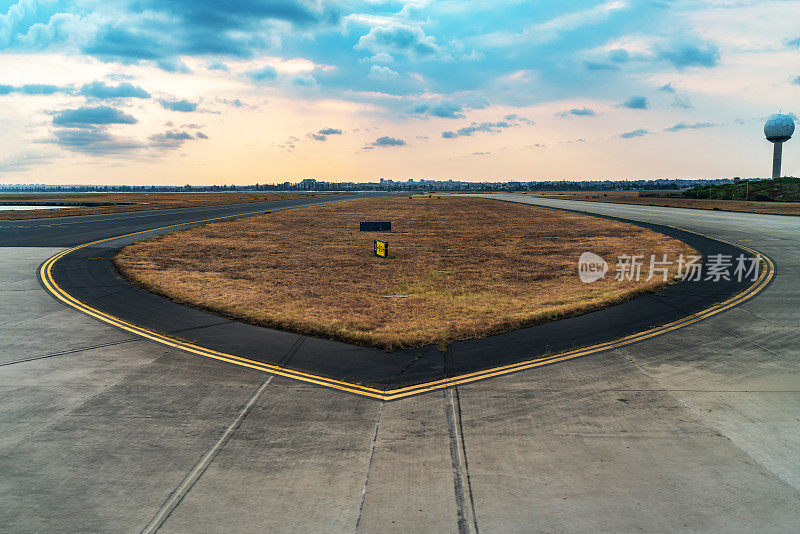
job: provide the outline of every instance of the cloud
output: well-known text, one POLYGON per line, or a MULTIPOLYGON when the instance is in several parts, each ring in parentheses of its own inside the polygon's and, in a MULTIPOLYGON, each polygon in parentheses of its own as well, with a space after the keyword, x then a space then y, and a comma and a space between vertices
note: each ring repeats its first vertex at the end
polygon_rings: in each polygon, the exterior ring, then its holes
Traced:
POLYGON ((372 65, 367 76, 372 80, 384 82, 393 80, 399 78, 399 74, 390 68, 388 67, 377 65, 372 65))
POLYGON ((198 131, 195 136, 198 139, 204 140, 208 139, 208 136, 202 132, 198 131))
POLYGON ((693 104, 691 102, 690 98, 685 96, 675 96, 672 106, 681 108, 685 109, 689 109, 693 108, 693 104))
POLYGON ((800 38, 798 38, 791 40, 787 41, 787 45, 791 47, 796 47, 800 48, 800 38))
POLYGON ((447 139, 452 139, 460 137, 471 136, 475 133, 485 132, 490 133, 498 133, 504 129, 511 127, 519 126, 520 124, 535 125, 534 121, 515 114, 511 114, 504 117, 505 120, 493 122, 473 122, 468 126, 461 128, 456 131, 446 131, 442 132, 441 137, 447 139))
POLYGON ((621 138, 626 139, 645 136, 651 133, 648 129, 637 129, 632 131, 621 134, 620 135, 621 138))
POLYGON ((258 106, 256 105, 246 103, 239 99, 227 99, 217 97, 216 101, 234 108, 243 108, 253 110, 258 109, 258 106))
POLYGON ((405 146, 406 142, 402 139, 388 136, 384 136, 378 138, 374 141, 364 148, 366 149, 370 149, 374 147, 394 147, 405 146))
POLYGON ((483 109, 487 108, 490 104, 484 95, 479 93, 472 93, 463 98, 464 106, 471 109, 483 109))
POLYGON ((54 113, 52 124, 57 127, 52 132, 52 137, 49 141, 69 150, 93 156, 100 156, 113 155, 145 147, 146 145, 132 138, 112 134, 108 130, 108 125, 121 124, 134 124, 138 122, 136 118, 117 109, 107 106, 96 106, 64 110, 54 113))
POLYGON ((367 59, 374 63, 393 63, 395 60, 392 55, 385 52, 379 52, 367 59))
POLYGON ((197 110, 198 104, 187 100, 163 99, 159 99, 158 101, 161 106, 165 109, 172 111, 181 112, 193 112, 197 110))
POLYGON ((533 126, 535 123, 534 121, 516 114, 509 114, 504 117, 505 121, 510 121, 516 123, 518 122, 533 126))
POLYGON ((613 0, 587 9, 570 12, 533 25, 526 26, 521 32, 513 33, 506 31, 497 31, 483 36, 481 42, 487 46, 496 47, 516 47, 524 43, 548 43, 558 40, 565 34, 579 30, 591 25, 597 25, 604 22, 617 12, 630 7, 626 1, 613 0))
POLYGON ((0 172, 8 173, 9 172, 19 172, 28 170, 33 167, 39 165, 47 164, 53 161, 53 155, 38 151, 25 151, 2 159, 0 162, 0 172))
POLYGON ((55 113, 52 121, 54 125, 72 128, 84 128, 95 125, 122 124, 134 124, 138 122, 136 118, 112 107, 104 106, 99 106, 95 107, 83 107, 75 109, 68 109, 55 113))
POLYGON ((647 98, 643 96, 634 95, 624 102, 619 105, 622 107, 633 109, 640 109, 644 110, 649 108, 649 103, 647 98))
POLYGON ((382 52, 387 53, 402 54, 417 57, 431 57, 439 54, 440 50, 433 37, 426 35, 422 28, 400 23, 390 23, 390 24, 374 26, 367 34, 361 36, 355 47, 357 49, 363 49, 375 54, 382 52))
POLYGON ((116 86, 107 85, 104 81, 96 81, 91 83, 85 84, 76 92, 80 95, 100 99, 127 98, 149 99, 151 95, 142 88, 126 82, 116 86))
POLYGON ((443 100, 435 103, 425 102, 415 105, 414 113, 424 114, 442 118, 463 118, 466 116, 462 113, 463 109, 463 106, 451 100, 443 100))
POLYGON ((277 71, 273 66, 268 65, 263 67, 256 69, 248 71, 245 74, 250 78, 255 81, 260 82, 271 81, 277 79, 277 71))
POLYGON ((317 87, 317 81, 313 75, 305 73, 306 74, 299 74, 294 77, 292 81, 292 85, 303 87, 317 87))
POLYGON ((659 90, 665 92, 673 94, 675 93, 675 90, 671 82, 659 88, 659 90))
POLYGON ((486 156, 491 154, 491 152, 481 151, 477 151, 479 152, 472 152, 471 155, 476 156, 486 156))
POLYGON ((689 67, 713 67, 718 64, 720 57, 718 48, 713 43, 705 42, 696 44, 683 42, 673 42, 665 45, 660 45, 655 48, 655 54, 657 59, 670 61, 674 66, 680 70, 689 67))
POLYGON ((28 84, 22 86, 19 92, 23 94, 32 95, 51 95, 57 92, 63 92, 64 90, 59 87, 54 85, 40 84, 28 84))
POLYGON ((329 135, 342 135, 343 133, 342 129, 332 128, 324 128, 315 133, 308 133, 309 138, 319 141, 325 141, 329 135))
MULTIPOLYGON (((191 0, 137 0, 133 2, 115 2, 101 5, 96 9, 100 14, 84 16, 69 14, 74 20, 70 26, 80 28, 83 52, 105 61, 117 61, 125 63, 152 62, 162 69, 179 72, 186 67, 177 59, 182 56, 223 56, 245 58, 255 57, 260 52, 280 44, 279 35, 283 31, 326 24, 333 26, 338 20, 338 7, 321 2, 308 2, 301 0, 235 0, 224 2, 198 2, 191 0)), ((38 33, 44 36, 38 46, 44 46, 46 41, 63 41, 65 30, 57 27, 52 20, 38 33)))
POLYGON ((558 116, 565 117, 570 115, 579 116, 595 116, 596 112, 592 109, 587 107, 581 108, 573 108, 569 110, 563 111, 556 114, 558 116))
POLYGON ((192 73, 191 69, 182 61, 176 57, 170 57, 157 60, 155 65, 166 72, 188 74, 192 73))
POLYGON ((664 131, 675 132, 690 129, 701 129, 716 126, 715 124, 707 122, 697 123, 687 123, 683 121, 671 127, 665 128, 664 127, 664 131))
POLYGON ((196 139, 208 139, 205 135, 195 137, 191 133, 180 130, 171 130, 165 132, 149 136, 150 146, 157 148, 176 148, 182 146, 187 141, 196 139))
POLYGON ((615 63, 624 63, 630 60, 630 53, 624 49, 620 48, 618 49, 613 49, 608 52, 609 59, 615 63))
POLYGON ((53 142, 69 150, 93 156, 107 156, 144 148, 146 145, 132 138, 114 135, 110 133, 103 127, 89 127, 80 129, 68 128, 57 129, 53 132, 54 136, 53 142))
POLYGON ((226 64, 220 61, 212 61, 207 64, 205 69, 210 70, 229 72, 229 68, 226 64))
POLYGON ((791 83, 795 84, 800 85, 800 76, 796 76, 791 82, 791 83))
POLYGON ((613 63, 591 60, 584 60, 583 63, 584 68, 591 71, 615 70, 619 70, 619 66, 613 63))
POLYGON ((456 131, 446 131, 441 134, 442 138, 446 138, 449 139, 466 136, 470 136, 477 132, 484 132, 497 133, 504 129, 512 126, 512 124, 506 121, 500 121, 496 122, 492 122, 472 123, 470 126, 464 127, 456 131))
POLYGON ((50 84, 26 84, 21 86, 0 85, 0 95, 15 93, 26 95, 32 95, 47 96, 59 93, 69 94, 73 92, 71 87, 63 87, 50 84))

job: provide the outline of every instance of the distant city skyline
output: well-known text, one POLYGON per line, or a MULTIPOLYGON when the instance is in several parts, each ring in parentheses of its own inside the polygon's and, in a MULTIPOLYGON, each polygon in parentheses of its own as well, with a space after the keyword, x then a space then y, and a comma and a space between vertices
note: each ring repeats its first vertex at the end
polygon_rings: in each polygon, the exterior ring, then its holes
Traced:
MULTIPOLYGON (((226 2, 57 0, 0 0, 0 183, 93 184, 245 184, 303 180, 375 182, 380 178, 475 181, 770 177, 773 146, 763 138, 763 120, 780 109, 797 122, 795 103, 800 96, 800 1, 689 2, 573 1, 543 3, 433 0, 401 1, 349 0, 336 1, 256 0, 226 2)), ((785 143, 782 175, 800 175, 800 142, 785 143)))
POLYGON ((327 181, 312 179, 238 185, 225 184, 203 185, 167 185, 51 184, 0 184, 0 192, 35 193, 62 192, 73 193, 96 192, 104 193, 179 192, 285 191, 406 191, 415 192, 438 191, 559 191, 564 190, 577 191, 626 190, 651 191, 678 191, 698 186, 727 184, 737 182, 741 179, 737 178, 703 179, 604 180, 562 181, 499 181, 489 182, 422 179, 395 180, 382 178, 377 181, 367 182, 327 181))

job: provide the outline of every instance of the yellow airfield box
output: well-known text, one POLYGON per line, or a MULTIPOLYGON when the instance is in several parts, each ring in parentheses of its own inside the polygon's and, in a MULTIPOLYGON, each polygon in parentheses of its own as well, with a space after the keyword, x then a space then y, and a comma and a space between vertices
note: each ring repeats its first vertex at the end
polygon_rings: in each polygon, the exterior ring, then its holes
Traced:
POLYGON ((377 256, 386 258, 388 255, 389 246, 388 242, 376 240, 374 242, 374 254, 377 256))

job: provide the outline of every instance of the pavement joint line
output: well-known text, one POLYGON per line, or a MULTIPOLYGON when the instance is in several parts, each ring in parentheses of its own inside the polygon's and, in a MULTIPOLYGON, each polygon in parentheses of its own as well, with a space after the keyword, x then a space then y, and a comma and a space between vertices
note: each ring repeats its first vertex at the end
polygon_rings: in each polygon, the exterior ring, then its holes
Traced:
POLYGON ((775 320, 766 318, 750 310, 743 306, 742 306, 737 309, 754 316, 764 321, 783 328, 797 328, 797 325, 786 325, 779 322, 775 320))
POLYGON ((733 336, 753 345, 758 348, 767 352, 781 359, 781 355, 739 334, 722 326, 715 322, 709 320, 709 324, 733 336))
POLYGON ((365 479, 363 486, 354 529, 355 534, 358 534, 359 529, 363 513, 367 490, 374 458, 376 448, 376 444, 381 420, 384 403, 380 402, 375 430, 372 438, 368 463, 365 479))
MULTIPOLYGON (((758 280, 745 290, 721 303, 716 304, 704 310, 670 323, 615 340, 573 350, 547 357, 539 358, 391 390, 383 390, 256 361, 176 340, 164 335, 132 324, 98 310, 75 298, 58 286, 52 276, 52 266, 60 259, 75 250, 125 237, 166 229, 263 213, 263 209, 258 211, 187 222, 139 231, 90 242, 61 251, 44 262, 39 269, 39 278, 47 291, 65 304, 101 321, 167 346, 202 356, 268 373, 383 401, 390 401, 530 369, 597 353, 654 337, 700 321, 729 309, 753 297, 767 286, 775 275, 775 264, 767 255, 741 244, 729 242, 721 239, 715 240, 737 247, 761 258, 763 265, 758 280)), ((706 237, 703 233, 668 225, 662 225, 706 237)), ((316 203, 297 207, 282 208, 271 211, 299 209, 320 204, 316 203)), ((628 219, 635 222, 648 222, 634 219, 628 219)))
POLYGON ((226 445, 230 438, 253 407, 269 386, 274 376, 269 376, 256 389, 245 403, 240 408, 226 427, 218 439, 208 448, 162 505, 150 521, 142 530, 141 534, 152 534, 157 532, 213 461, 222 448, 226 445))
POLYGON ((1 367, 23 363, 59 356, 67 355, 102 348, 119 345, 132 342, 141 341, 141 337, 135 337, 117 341, 84 347, 48 354, 0 363, 0 367, 1 367))
POLYGON ((460 401, 457 387, 443 389, 450 447, 451 462, 453 473, 454 493, 457 511, 457 522, 459 534, 468 534, 474 530, 475 534, 479 532, 475 513, 474 502, 468 468, 466 453, 463 438, 463 428, 461 424, 460 409, 460 401))
POLYGON ((675 398, 682 405, 693 413, 700 420, 706 421, 701 414, 688 404, 674 391, 660 383, 653 375, 649 373, 636 362, 633 357, 628 355, 620 346, 614 349, 626 360, 655 384, 663 391, 667 392, 675 398))

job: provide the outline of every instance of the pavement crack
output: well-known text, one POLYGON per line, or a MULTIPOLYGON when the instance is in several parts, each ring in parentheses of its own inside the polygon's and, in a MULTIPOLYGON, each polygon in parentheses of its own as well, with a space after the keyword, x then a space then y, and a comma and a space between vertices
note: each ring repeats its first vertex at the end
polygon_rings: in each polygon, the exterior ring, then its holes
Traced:
POLYGON ((242 421, 252 409, 271 383, 274 376, 270 375, 258 387, 236 413, 232 419, 226 426, 219 438, 209 446, 192 468, 168 497, 153 517, 142 530, 142 534, 151 534, 157 532, 213 461, 221 450, 227 443, 233 434, 239 427, 242 421))
POLYGON ((372 468, 378 433, 379 431, 384 402, 381 402, 379 408, 378 416, 374 433, 371 443, 370 452, 365 481, 363 486, 355 524, 354 533, 358 533, 362 517, 366 494, 372 468))

